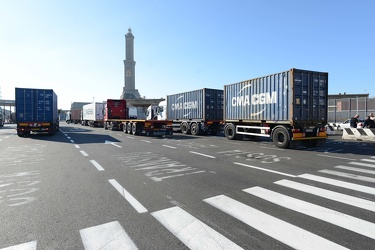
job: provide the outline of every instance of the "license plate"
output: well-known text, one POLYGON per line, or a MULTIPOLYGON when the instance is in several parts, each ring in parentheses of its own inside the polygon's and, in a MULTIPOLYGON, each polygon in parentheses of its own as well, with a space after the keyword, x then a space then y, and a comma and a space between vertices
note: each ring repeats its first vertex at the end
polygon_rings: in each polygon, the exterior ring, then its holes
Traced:
POLYGON ((163 132, 153 132, 153 135, 164 135, 167 133, 163 132))

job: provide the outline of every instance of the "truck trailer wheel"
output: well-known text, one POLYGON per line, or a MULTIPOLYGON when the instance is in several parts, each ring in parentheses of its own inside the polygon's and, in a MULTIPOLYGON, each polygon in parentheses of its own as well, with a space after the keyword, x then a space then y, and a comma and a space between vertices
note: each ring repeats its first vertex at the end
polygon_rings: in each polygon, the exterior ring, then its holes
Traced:
POLYGON ((189 128, 188 129, 188 124, 185 122, 184 121, 181 125, 181 130, 182 134, 188 134, 189 128))
POLYGON ((126 128, 127 126, 127 132, 128 134, 132 134, 132 123, 128 122, 130 123, 127 123, 126 128))
POLYGON ((272 139, 275 145, 280 148, 285 148, 289 147, 290 141, 290 137, 288 132, 285 128, 281 127, 275 129, 272 135, 272 139))
POLYGON ((200 128, 198 124, 197 123, 193 123, 191 126, 191 134, 194 135, 199 135, 200 133, 200 128))
POLYGON ((133 135, 137 135, 141 134, 142 128, 141 129, 141 124, 139 124, 135 122, 132 124, 132 131, 133 135))
POLYGON ((224 129, 225 137, 230 140, 232 140, 236 139, 236 129, 234 124, 227 124, 224 129))

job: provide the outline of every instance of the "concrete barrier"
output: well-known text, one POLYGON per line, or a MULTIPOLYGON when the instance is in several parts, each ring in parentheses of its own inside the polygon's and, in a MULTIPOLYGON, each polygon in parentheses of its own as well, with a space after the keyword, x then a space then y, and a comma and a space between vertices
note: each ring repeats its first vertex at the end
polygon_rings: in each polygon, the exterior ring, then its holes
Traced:
POLYGON ((363 128, 365 129, 359 128, 345 128, 343 131, 342 139, 354 140, 367 141, 374 141, 375 143, 375 129, 363 128))
POLYGON ((325 125, 327 135, 332 135, 336 134, 335 130, 333 126, 326 124, 328 125, 325 125))
POLYGON ((328 123, 329 126, 333 127, 334 130, 337 130, 337 123, 328 123))

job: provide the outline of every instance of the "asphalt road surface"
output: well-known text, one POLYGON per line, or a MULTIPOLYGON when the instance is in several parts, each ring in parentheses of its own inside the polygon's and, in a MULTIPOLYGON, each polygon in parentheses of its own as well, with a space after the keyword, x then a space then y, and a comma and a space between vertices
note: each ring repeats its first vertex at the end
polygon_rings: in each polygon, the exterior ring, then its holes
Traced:
POLYGON ((316 148, 284 149, 277 148, 268 140, 231 140, 218 136, 196 136, 176 134, 167 138, 158 138, 128 135, 122 132, 62 123, 60 132, 52 136, 35 134, 23 138, 16 135, 15 126, 7 124, 0 131, 0 249, 218 249, 375 249, 375 144, 370 142, 344 141, 339 134, 330 136, 325 146, 316 148))

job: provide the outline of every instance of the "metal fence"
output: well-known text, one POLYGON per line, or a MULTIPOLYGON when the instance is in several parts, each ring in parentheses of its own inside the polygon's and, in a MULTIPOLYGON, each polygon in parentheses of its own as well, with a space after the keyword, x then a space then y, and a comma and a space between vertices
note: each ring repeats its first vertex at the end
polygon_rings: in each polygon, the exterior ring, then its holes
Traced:
POLYGON ((332 99, 328 99, 328 122, 342 122, 352 117, 357 114, 360 116, 360 119, 365 119, 371 112, 375 113, 375 98, 360 97, 362 98, 354 98, 332 99))

